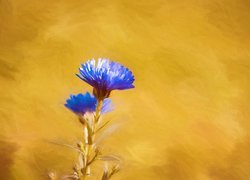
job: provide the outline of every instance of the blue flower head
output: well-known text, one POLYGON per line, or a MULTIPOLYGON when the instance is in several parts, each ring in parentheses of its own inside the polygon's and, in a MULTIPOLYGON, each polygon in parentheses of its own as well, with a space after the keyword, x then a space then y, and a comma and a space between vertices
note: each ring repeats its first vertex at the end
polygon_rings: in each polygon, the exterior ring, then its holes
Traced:
POLYGON ((77 74, 78 77, 89 84, 94 87, 93 93, 97 99, 102 100, 105 98, 109 97, 111 91, 114 90, 123 90, 127 89, 134 88, 133 82, 135 81, 134 77, 132 73, 129 69, 118 63, 111 61, 108 59, 103 58, 99 58, 97 62, 95 59, 89 60, 80 67, 79 70, 80 74, 77 74))
MULTIPOLYGON (((84 94, 70 95, 70 98, 66 100, 66 102, 65 106, 73 112, 78 115, 83 115, 88 112, 95 112, 97 104, 97 99, 92 95, 88 92, 84 94)), ((101 113, 106 113, 112 110, 111 101, 110 99, 104 99, 104 101, 101 109, 101 113)))

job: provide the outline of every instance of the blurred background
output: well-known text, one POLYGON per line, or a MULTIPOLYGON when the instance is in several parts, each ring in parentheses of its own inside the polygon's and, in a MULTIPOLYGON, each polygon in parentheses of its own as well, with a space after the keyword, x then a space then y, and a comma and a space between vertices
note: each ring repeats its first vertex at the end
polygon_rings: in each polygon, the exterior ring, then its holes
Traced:
MULTIPOLYGON (((102 143, 103 153, 120 155, 123 160, 122 171, 112 178, 119 180, 228 180, 250 180, 250 138, 249 134, 250 124, 250 92, 250 62, 249 40, 250 24, 250 2, 246 0, 175 0, 143 0, 139 1, 125 0, 82 0, 60 1, 0 0, 0 126, 0 178, 9 180, 44 179, 49 171, 56 171, 59 175, 71 172, 71 168, 78 154, 70 149, 52 144, 51 140, 70 144, 74 144, 81 139, 82 131, 74 114, 64 107, 64 103, 69 94, 90 91, 90 87, 76 77, 80 64, 91 58, 106 57, 119 62, 131 69, 136 77, 135 89, 124 91, 114 91, 111 96, 116 110, 104 117, 119 125, 118 129, 102 143)), ((101 166, 95 169, 93 179, 100 179, 101 166)))

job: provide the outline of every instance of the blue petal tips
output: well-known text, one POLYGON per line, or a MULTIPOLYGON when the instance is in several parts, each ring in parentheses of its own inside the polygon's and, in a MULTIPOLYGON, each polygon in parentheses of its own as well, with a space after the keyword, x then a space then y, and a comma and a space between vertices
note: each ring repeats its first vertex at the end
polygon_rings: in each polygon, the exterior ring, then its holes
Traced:
POLYGON ((127 89, 134 88, 133 82, 135 80, 133 75, 131 71, 127 68, 120 64, 116 62, 111 61, 108 59, 103 58, 99 58, 97 62, 95 59, 89 60, 80 67, 79 70, 80 74, 76 74, 79 78, 89 84, 94 88, 93 91, 94 96, 99 100, 102 100, 108 97, 109 97, 111 91, 114 90, 123 90, 127 89))
MULTIPOLYGON (((78 115, 83 115, 88 112, 95 112, 96 110, 97 103, 97 99, 92 95, 88 92, 84 94, 70 95, 70 98, 66 100, 66 102, 65 106, 73 112, 78 115)), ((104 101, 101 110, 101 114, 106 113, 112 110, 111 100, 109 99, 104 99, 104 101)))

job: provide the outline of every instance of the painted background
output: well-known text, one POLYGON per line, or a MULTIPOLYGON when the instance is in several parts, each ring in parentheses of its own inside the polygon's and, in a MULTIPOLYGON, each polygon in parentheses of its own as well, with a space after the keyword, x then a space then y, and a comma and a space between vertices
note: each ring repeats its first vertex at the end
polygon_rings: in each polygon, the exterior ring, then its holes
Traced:
POLYGON ((0 0, 0 128, 0 173, 1 179, 25 180, 30 179, 38 180, 45 179, 47 171, 53 170, 63 173, 70 171, 76 154, 69 149, 48 143, 50 139, 73 144, 81 137, 81 130, 75 116, 62 105, 70 93, 84 92, 91 88, 74 76, 80 64, 91 57, 108 57, 124 64, 132 70, 136 78, 136 89, 127 91, 116 91, 112 95, 116 110, 106 117, 119 124, 119 129, 102 144, 104 152, 117 154, 123 157, 123 170, 113 178, 119 180, 153 180, 247 180, 250 176, 250 139, 249 135, 250 123, 250 83, 250 53, 249 49, 250 25, 250 2, 246 0, 174 0, 143 0, 139 1, 127 0, 95 0, 91 1, 67 0, 54 1, 46 0, 39 1, 23 0, 0 0))

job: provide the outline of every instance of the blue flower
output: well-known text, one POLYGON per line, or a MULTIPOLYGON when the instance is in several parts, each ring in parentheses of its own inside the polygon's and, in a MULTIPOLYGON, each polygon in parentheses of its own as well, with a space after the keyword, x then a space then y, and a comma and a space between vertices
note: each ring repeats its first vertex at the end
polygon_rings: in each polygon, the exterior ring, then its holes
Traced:
POLYGON ((132 73, 129 69, 118 63, 111 61, 108 59, 103 58, 99 58, 97 62, 95 59, 89 60, 84 64, 79 69, 80 74, 77 74, 78 77, 87 83, 94 87, 93 93, 98 100, 102 100, 105 98, 109 97, 111 91, 114 90, 123 90, 127 89, 134 88, 133 82, 135 81, 134 77, 132 73))
MULTIPOLYGON (((92 95, 88 92, 84 94, 70 95, 70 98, 66 100, 66 102, 65 106, 76 114, 79 115, 83 115, 88 112, 95 112, 97 104, 97 99, 92 95)), ((101 113, 106 113, 112 110, 111 101, 110 99, 104 99, 101 110, 101 113)))

